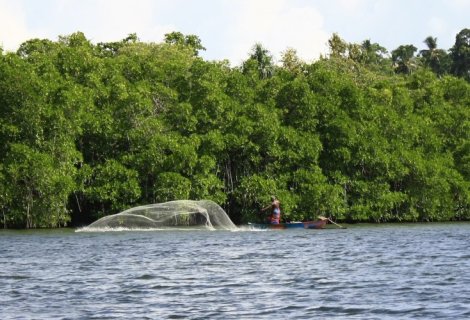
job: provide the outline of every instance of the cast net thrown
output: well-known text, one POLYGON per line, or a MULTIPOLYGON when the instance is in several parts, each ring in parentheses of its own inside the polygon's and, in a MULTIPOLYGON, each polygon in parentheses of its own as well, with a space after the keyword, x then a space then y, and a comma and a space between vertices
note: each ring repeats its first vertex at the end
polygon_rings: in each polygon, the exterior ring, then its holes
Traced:
POLYGON ((202 200, 198 201, 188 200, 179 200, 162 203, 153 204, 135 207, 113 215, 106 216, 85 227, 80 231, 110 229, 160 229, 184 227, 201 228, 214 230, 218 229, 227 230, 233 230, 237 229, 236 225, 232 222, 224 210, 214 202, 209 200, 202 200))

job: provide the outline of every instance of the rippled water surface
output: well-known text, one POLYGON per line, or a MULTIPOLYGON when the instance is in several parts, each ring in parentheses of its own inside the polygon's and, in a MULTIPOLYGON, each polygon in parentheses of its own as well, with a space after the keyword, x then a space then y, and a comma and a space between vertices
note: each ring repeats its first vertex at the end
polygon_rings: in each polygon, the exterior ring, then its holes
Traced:
POLYGON ((470 223, 461 224, 369 225, 351 226, 347 229, 260 231, 168 231, 84 233, 65 230, 18 232, 0 231, 0 319, 274 319, 461 319, 470 318, 470 223))

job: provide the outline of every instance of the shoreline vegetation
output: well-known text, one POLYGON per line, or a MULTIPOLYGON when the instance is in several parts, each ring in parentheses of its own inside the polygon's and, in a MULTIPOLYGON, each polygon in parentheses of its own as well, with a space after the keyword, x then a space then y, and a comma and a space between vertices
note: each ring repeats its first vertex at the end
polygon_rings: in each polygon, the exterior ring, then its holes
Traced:
POLYGON ((412 45, 402 45, 390 52, 368 39, 359 44, 347 42, 334 33, 329 41, 330 53, 314 62, 303 62, 292 48, 285 49, 277 64, 269 51, 257 43, 240 66, 231 66, 229 61, 206 61, 198 55, 205 48, 197 36, 173 32, 166 35, 163 43, 144 43, 133 33, 121 41, 94 44, 81 32, 59 37, 57 41, 34 39, 24 42, 16 52, 0 51, 0 220, 2 228, 50 228, 85 225, 105 216, 139 205, 182 199, 210 199, 222 206, 235 224, 261 220, 259 212, 274 194, 281 200, 285 219, 301 221, 324 215, 340 223, 458 221, 470 221, 470 29, 463 29, 456 36, 454 46, 446 50, 438 48, 436 38, 426 37, 420 50, 412 45))

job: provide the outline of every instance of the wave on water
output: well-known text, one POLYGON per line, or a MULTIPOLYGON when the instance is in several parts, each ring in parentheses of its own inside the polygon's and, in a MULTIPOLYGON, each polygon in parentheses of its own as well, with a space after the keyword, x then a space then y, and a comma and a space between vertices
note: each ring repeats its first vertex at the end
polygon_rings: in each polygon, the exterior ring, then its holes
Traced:
POLYGON ((160 231, 210 231, 217 230, 214 228, 192 227, 173 227, 151 228, 144 228, 122 227, 94 227, 87 226, 81 227, 76 229, 75 232, 125 232, 129 231, 134 232, 139 232, 160 231))
POLYGON ((140 228, 118 227, 91 227, 87 226, 78 228, 74 232, 91 232, 95 233, 102 232, 138 232, 161 231, 218 231, 245 232, 262 232, 275 231, 277 230, 263 229, 254 227, 246 225, 241 225, 229 230, 225 229, 210 228, 204 227, 186 227, 182 228, 178 227, 152 228, 140 228))

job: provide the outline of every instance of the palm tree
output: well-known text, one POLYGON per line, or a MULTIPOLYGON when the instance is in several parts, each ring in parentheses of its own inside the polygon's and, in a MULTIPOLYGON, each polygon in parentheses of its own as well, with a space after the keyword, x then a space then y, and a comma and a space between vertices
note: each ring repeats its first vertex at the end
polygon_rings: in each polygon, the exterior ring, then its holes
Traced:
POLYGON ((363 62, 367 64, 378 64, 382 62, 384 58, 384 54, 385 56, 387 54, 387 50, 383 47, 381 46, 377 43, 373 43, 369 40, 364 40, 361 45, 361 48, 363 52, 363 62))
POLYGON ((400 45, 398 48, 392 51, 392 61, 394 65, 396 73, 401 73, 410 74, 411 72, 416 66, 414 59, 414 54, 417 50, 416 46, 410 45, 400 45))
POLYGON ((428 36, 424 41, 428 49, 421 50, 419 53, 423 60, 424 65, 428 67, 435 73, 441 76, 446 70, 445 62, 447 57, 447 53, 443 50, 437 48, 437 37, 428 36))
POLYGON ((427 50, 421 50, 420 53, 423 57, 431 57, 437 48, 437 39, 436 37, 428 36, 424 41, 428 48, 427 50))

